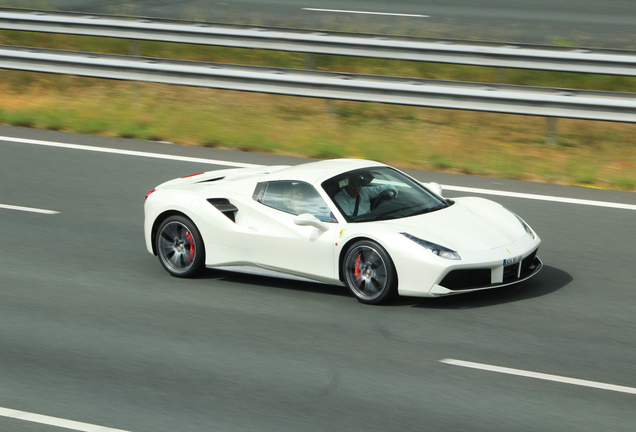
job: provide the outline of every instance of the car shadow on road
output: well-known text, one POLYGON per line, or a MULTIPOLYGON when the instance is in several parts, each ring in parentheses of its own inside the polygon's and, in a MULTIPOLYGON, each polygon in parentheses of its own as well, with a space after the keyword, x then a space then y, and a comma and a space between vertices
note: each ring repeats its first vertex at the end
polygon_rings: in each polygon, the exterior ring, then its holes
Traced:
POLYGON ((550 294, 563 288, 575 279, 568 273, 554 267, 544 266, 540 273, 531 279, 516 285, 458 295, 454 295, 436 298, 401 298, 394 302, 394 306, 408 306, 420 308, 449 309, 461 309, 485 307, 525 300, 550 294))
POLYGON ((242 284, 272 288, 307 292, 347 297, 351 296, 345 287, 323 283, 301 278, 297 278, 280 274, 278 275, 260 274, 248 271, 242 271, 213 268, 207 268, 203 275, 199 276, 200 279, 208 279, 221 280, 232 283, 242 284))
MULTIPOLYGON (((573 277, 568 273, 554 267, 544 266, 541 272, 533 278, 520 284, 494 289, 436 298, 399 297, 387 305, 389 306, 444 309, 461 309, 485 307, 525 300, 550 294, 566 286, 573 281, 573 277)), ((345 287, 321 283, 299 278, 291 278, 220 269, 207 269, 200 278, 222 280, 232 283, 314 293, 324 294, 342 297, 352 297, 345 287)))

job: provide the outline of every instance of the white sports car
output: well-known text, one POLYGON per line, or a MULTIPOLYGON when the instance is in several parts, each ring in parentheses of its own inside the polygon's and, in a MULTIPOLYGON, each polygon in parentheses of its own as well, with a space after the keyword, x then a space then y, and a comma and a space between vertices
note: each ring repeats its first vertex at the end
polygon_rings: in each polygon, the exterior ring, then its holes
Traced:
POLYGON ((145 238, 148 251, 156 256, 170 274, 177 277, 193 277, 207 267, 234 266, 254 266, 333 284, 344 285, 361 303, 378 304, 387 301, 396 295, 424 297, 432 297, 500 287, 521 282, 535 275, 543 266, 536 254, 541 241, 534 231, 518 216, 495 202, 475 197, 444 199, 439 184, 423 184, 398 170, 380 163, 353 159, 339 159, 292 166, 276 166, 228 169, 191 175, 169 181, 148 192, 145 203, 145 238))

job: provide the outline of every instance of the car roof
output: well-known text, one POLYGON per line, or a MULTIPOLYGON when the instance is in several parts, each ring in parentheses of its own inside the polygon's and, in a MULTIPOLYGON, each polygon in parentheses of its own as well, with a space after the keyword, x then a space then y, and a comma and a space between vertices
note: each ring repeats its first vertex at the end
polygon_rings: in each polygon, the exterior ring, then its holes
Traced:
POLYGON ((295 180, 304 181, 311 184, 322 181, 348 171, 368 167, 374 167, 385 166, 384 164, 377 162, 360 159, 333 159, 307 163, 281 169, 266 175, 260 181, 287 180, 295 180))

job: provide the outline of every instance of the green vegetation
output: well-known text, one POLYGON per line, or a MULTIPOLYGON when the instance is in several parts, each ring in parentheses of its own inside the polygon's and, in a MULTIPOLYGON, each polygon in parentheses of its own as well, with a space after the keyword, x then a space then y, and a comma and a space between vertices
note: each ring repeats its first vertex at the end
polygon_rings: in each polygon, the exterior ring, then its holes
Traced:
MULTIPOLYGON (((636 189, 636 125, 559 119, 556 145, 545 144, 547 126, 545 118, 291 97, 142 83, 136 83, 0 70, 0 123, 19 126, 232 149, 319 158, 358 157, 378 160, 406 168, 473 174, 505 178, 632 190, 636 189)), ((319 70, 425 78, 514 84, 629 92, 636 92, 636 78, 515 70, 503 71, 489 68, 329 56, 315 56, 312 61, 319 70)), ((5 44, 122 54, 138 51, 143 56, 305 69, 306 57, 302 54, 146 42, 132 43, 124 40, 37 34, 0 31, 0 43, 5 44)))

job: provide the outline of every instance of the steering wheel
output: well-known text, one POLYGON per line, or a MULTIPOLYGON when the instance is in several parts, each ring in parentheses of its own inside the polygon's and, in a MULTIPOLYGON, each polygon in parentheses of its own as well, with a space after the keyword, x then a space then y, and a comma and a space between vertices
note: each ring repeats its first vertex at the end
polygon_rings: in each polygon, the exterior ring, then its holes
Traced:
POLYGON ((394 198, 397 197, 397 190, 392 189, 389 189, 382 191, 379 195, 372 200, 370 204, 370 209, 373 210, 385 202, 394 198))

